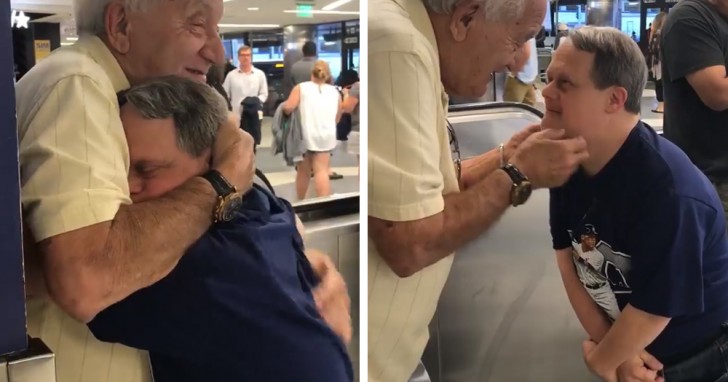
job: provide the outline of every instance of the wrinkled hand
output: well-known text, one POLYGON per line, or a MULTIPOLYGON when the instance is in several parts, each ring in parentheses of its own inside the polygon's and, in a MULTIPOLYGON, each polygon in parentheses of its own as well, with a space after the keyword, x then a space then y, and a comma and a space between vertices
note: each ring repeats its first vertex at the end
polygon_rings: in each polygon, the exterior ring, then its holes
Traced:
POLYGON ((254 140, 250 135, 239 128, 239 118, 235 116, 231 113, 225 123, 221 125, 218 131, 212 152, 212 167, 221 173, 230 183, 236 187, 238 191, 244 193, 252 188, 255 171, 255 157, 253 148, 254 140))
POLYGON ((529 137, 535 133, 541 131, 541 126, 537 124, 529 126, 524 129, 513 135, 510 139, 504 146, 504 158, 507 163, 513 155, 517 150, 520 145, 529 137))
POLYGON ((319 312, 325 321, 332 329, 336 333, 341 337, 346 345, 351 341, 352 333, 352 326, 350 312, 350 300, 345 282, 342 276, 336 269, 334 264, 326 254, 313 250, 307 250, 306 254, 312 266, 314 271, 321 281, 314 291, 313 294, 319 312))
POLYGON ((564 130, 547 129, 531 134, 522 142, 509 162, 516 166, 530 181, 533 189, 558 187, 564 184, 576 170, 582 161, 588 158, 586 142, 583 138, 563 138, 564 130))
POLYGON ((642 351, 640 355, 626 361, 618 367, 617 372, 619 382, 664 382, 664 378, 658 375, 658 371, 663 369, 663 365, 654 357, 646 351, 642 351))
POLYGON ((603 370, 599 370, 593 362, 591 354, 597 346, 597 343, 590 340, 587 340, 582 343, 583 356, 588 369, 593 373, 599 377, 606 382, 619 382, 617 376, 617 370, 611 370, 607 371, 603 370))

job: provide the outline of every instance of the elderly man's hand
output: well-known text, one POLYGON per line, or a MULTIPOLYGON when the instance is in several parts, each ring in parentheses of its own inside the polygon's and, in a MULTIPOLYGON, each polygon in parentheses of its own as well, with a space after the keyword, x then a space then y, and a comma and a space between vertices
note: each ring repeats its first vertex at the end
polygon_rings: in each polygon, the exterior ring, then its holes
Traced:
POLYGON ((541 126, 537 124, 529 126, 515 134, 511 137, 507 144, 504 145, 504 158, 507 163, 510 159, 517 150, 520 145, 529 137, 535 133, 541 131, 541 126))
POLYGON ((312 250, 307 250, 306 254, 315 272, 321 281, 313 293, 317 306, 319 312, 327 323, 342 339, 347 344, 351 341, 352 333, 352 327, 350 313, 350 300, 345 282, 333 263, 327 255, 318 251, 312 250))
POLYGON ((239 119, 230 113, 227 121, 219 128, 212 152, 212 167, 218 171, 241 192, 245 193, 252 188, 255 169, 254 140, 250 135, 239 128, 239 119))
POLYGON ((643 351, 640 355, 626 361, 618 367, 617 374, 619 382, 664 382, 664 378, 658 375, 658 371, 662 370, 663 366, 658 360, 647 352, 643 351))
POLYGON ((558 187, 564 184, 576 170, 583 160, 588 158, 586 142, 583 138, 563 138, 564 130, 546 129, 530 135, 522 142, 509 162, 516 166, 530 181, 534 189, 558 187))

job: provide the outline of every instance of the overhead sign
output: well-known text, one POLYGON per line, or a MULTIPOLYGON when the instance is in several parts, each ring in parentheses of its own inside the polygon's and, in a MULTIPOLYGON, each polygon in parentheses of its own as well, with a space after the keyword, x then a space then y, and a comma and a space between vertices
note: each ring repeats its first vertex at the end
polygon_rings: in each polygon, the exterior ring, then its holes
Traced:
POLYGON ((12 27, 23 28, 28 28, 28 22, 30 21, 30 17, 26 16, 24 12, 22 11, 17 11, 13 10, 12 12, 11 10, 11 29, 12 27))
POLYGON ((307 4, 297 4, 296 7, 296 13, 297 17, 304 18, 312 18, 313 16, 313 5, 307 4))

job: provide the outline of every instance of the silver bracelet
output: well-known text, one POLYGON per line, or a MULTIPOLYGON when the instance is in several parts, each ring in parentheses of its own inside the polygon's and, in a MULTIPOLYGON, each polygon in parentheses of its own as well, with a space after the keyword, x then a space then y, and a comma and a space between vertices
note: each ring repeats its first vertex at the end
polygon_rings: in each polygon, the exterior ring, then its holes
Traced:
POLYGON ((500 166, 501 168, 505 166, 504 148, 504 144, 502 143, 500 143, 498 149, 499 149, 500 159, 500 166))

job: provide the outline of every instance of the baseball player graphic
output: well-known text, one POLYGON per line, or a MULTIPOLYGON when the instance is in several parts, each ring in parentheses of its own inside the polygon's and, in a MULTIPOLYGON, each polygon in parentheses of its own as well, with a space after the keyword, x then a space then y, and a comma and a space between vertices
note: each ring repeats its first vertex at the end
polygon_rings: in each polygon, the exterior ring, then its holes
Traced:
POLYGON ((574 261, 579 278, 587 291, 592 298, 604 311, 612 321, 616 320, 620 312, 616 297, 610 285, 609 281, 603 272, 605 261, 604 255, 596 248, 598 243, 597 232, 593 225, 587 224, 580 236, 581 244, 573 242, 573 249, 574 261))

